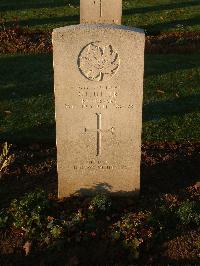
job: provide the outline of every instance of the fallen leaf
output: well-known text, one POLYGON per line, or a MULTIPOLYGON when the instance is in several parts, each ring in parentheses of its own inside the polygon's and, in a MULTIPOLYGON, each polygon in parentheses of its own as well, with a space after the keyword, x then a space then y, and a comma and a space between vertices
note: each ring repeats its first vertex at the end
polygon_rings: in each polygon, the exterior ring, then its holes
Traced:
POLYGON ((8 110, 4 111, 4 113, 8 115, 11 114, 12 114, 12 112, 8 110))
POLYGON ((50 222, 54 220, 54 217, 50 216, 49 217, 48 215, 47 220, 50 222))
POLYGON ((158 93, 162 94, 166 93, 165 92, 161 90, 157 90, 158 93))
POLYGON ((194 186, 196 190, 200 189, 200 182, 196 182, 196 184, 194 186))
POLYGON ((31 241, 27 241, 24 245, 23 248, 25 252, 26 257, 28 255, 29 255, 31 249, 32 243, 31 241))

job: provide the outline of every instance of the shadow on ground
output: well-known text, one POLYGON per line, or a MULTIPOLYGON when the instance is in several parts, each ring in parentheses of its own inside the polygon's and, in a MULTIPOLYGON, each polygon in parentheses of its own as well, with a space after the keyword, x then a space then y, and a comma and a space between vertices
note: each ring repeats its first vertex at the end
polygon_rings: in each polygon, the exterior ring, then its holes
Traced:
POLYGON ((80 197, 87 196, 93 196, 97 194, 98 193, 109 193, 114 197, 135 197, 139 195, 139 191, 137 189, 130 192, 125 191, 121 190, 117 192, 111 192, 112 190, 112 186, 108 183, 99 183, 94 186, 90 188, 81 188, 75 192, 73 196, 82 196, 80 197))
POLYGON ((51 93, 53 95, 53 62, 52 55, 44 54, 26 55, 20 54, 22 55, 16 54, 18 55, 5 55, 0 58, 1 67, 0 72, 4 79, 0 81, 0 101, 5 100, 18 100, 51 93))
POLYGON ((175 30, 178 29, 182 30, 181 29, 187 26, 194 26, 200 24, 200 20, 199 17, 192 17, 194 18, 186 19, 180 19, 174 20, 167 22, 152 24, 149 25, 144 27, 145 26, 140 25, 137 27, 141 28, 145 28, 144 29, 147 35, 158 35, 164 31, 166 31, 172 28, 173 29, 175 30))
POLYGON ((173 116, 182 116, 188 113, 197 112, 199 112, 200 108, 200 94, 196 95, 192 95, 173 99, 174 100, 166 100, 145 104, 144 103, 143 112, 143 122, 158 120, 162 118, 173 116))
MULTIPOLYGON (((43 95, 49 93, 53 93, 53 60, 52 55, 46 54, 42 54, 22 55, 16 54, 18 55, 9 55, 1 56, 0 61, 1 66, 0 73, 4 78, 4 79, 0 81, 0 100, 17 99, 26 98, 39 95, 43 95)), ((179 55, 175 57, 174 55, 145 55, 145 77, 158 74, 162 74, 176 71, 189 69, 196 68, 200 65, 199 61, 199 57, 194 55, 190 56, 179 55)))
POLYGON ((16 1, 12 0, 7 3, 9 1, 5 1, 5 0, 0 4, 0 8, 2 12, 5 11, 7 12, 15 10, 21 10, 34 9, 47 8, 51 8, 64 7, 68 5, 79 6, 79 0, 69 0, 63 1, 65 0, 59 0, 53 1, 49 0, 37 1, 38 0, 32 1, 20 0, 16 1))
MULTIPOLYGON (((57 24, 60 26, 76 24, 79 24, 79 14, 74 15, 58 16, 53 17, 32 19, 20 20, 20 17, 16 20, 4 22, 4 27, 11 27, 16 26, 41 27, 44 25, 49 25, 51 28, 57 24)), ((171 21, 159 23, 152 24, 148 24, 144 26, 142 25, 136 25, 134 22, 134 26, 144 28, 148 35, 156 35, 164 31, 171 29, 177 29, 175 28, 181 29, 181 27, 198 25, 200 22, 199 16, 187 19, 176 19, 171 21)), ((132 8, 123 10, 123 12, 125 23, 127 16, 133 16, 133 18, 135 14, 143 14, 151 12, 160 12, 164 10, 168 10, 188 8, 194 8, 199 5, 199 1, 185 1, 181 3, 173 3, 160 5, 139 7, 132 8)), ((72 0, 67 2, 63 1, 58 1, 52 2, 48 1, 41 3, 42 2, 36 3, 28 3, 22 2, 17 5, 15 4, 1 4, 0 7, 2 11, 20 10, 34 8, 48 8, 59 7, 63 6, 64 7, 69 5, 77 7, 79 6, 79 1, 72 0)))
MULTIPOLYGON (((0 121, 1 125, 0 136, 1 141, 5 140, 14 143, 29 143, 33 142, 50 143, 55 143, 54 101, 53 90, 53 80, 52 55, 44 54, 40 55, 5 55, 0 58, 1 67, 0 74, 5 78, 0 81, 0 99, 1 103, 0 110, 0 121), (7 113, 8 110, 12 113, 7 113)), ((144 103, 144 122, 152 120, 157 120, 174 115, 178 116, 193 112, 198 112, 200 99, 198 95, 189 95, 169 100, 155 101, 148 103, 144 103)), ((146 94, 149 90, 148 85, 149 80, 162 74, 172 73, 179 71, 196 68, 199 66, 199 57, 195 55, 191 56, 156 55, 150 56, 145 56, 145 78, 148 78, 144 90, 146 94)), ((194 80, 198 74, 198 69, 195 75, 189 80, 187 86, 193 88, 194 84, 194 80)), ((172 75, 172 83, 174 78, 172 75)), ((150 92, 152 96, 154 93, 150 92)))
POLYGON ((141 7, 137 8, 137 7, 124 10, 123 13, 126 17, 127 15, 142 14, 152 12, 160 12, 164 10, 169 10, 183 8, 187 8, 192 7, 199 6, 199 1, 197 0, 193 1, 185 1, 177 3, 164 4, 160 5, 141 7))
POLYGON ((147 145, 143 145, 142 161, 141 170, 141 193, 144 195, 152 194, 153 195, 159 195, 159 193, 175 193, 179 190, 193 185, 200 180, 200 166, 198 162, 200 161, 200 152, 199 154, 200 143, 188 143, 183 144, 173 143, 169 143, 151 144, 147 145))
POLYGON ((77 15, 68 15, 64 16, 59 16, 47 18, 39 18, 23 20, 15 20, 7 22, 4 23, 4 26, 7 27, 15 27, 15 26, 19 27, 26 26, 31 27, 47 25, 49 24, 50 25, 60 23, 64 26, 76 24, 79 24, 79 16, 77 15))

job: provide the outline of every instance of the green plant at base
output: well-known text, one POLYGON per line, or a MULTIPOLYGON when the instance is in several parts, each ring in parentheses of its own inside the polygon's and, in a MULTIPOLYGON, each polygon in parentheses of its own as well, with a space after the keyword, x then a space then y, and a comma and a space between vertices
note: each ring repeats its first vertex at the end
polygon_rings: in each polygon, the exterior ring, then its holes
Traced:
POLYGON ((143 242, 142 239, 134 238, 128 241, 126 239, 123 243, 123 247, 124 245, 125 249, 128 249, 129 253, 129 258, 132 259, 138 259, 140 254, 139 253, 139 248, 142 242, 143 242))
POLYGON ((50 232, 53 238, 55 239, 60 238, 63 232, 63 228, 62 227, 58 225, 54 225, 51 229, 50 232))
POLYGON ((104 212, 110 209, 111 205, 111 202, 107 194, 103 193, 100 193, 93 197, 93 198, 90 203, 89 210, 99 212, 97 211, 104 212))
POLYGON ((140 249, 142 243, 147 242, 152 238, 153 230, 153 228, 148 224, 148 220, 150 215, 150 213, 138 212, 140 213, 129 213, 122 217, 121 221, 119 221, 113 225, 111 233, 112 238, 116 241, 122 241, 123 246, 127 251, 128 249, 130 259, 136 259, 139 257, 139 253, 140 249))
POLYGON ((195 244, 195 245, 198 249, 200 252, 200 239, 196 241, 195 244))
POLYGON ((0 178, 3 172, 3 170, 5 170, 11 163, 14 159, 14 155, 11 155, 10 152, 11 145, 7 145, 9 144, 6 141, 2 146, 2 147, 0 155, 0 178))
POLYGON ((178 216, 182 224, 185 225, 194 224, 198 226, 200 225, 200 202, 188 201, 184 201, 180 206, 177 212, 177 216, 178 216))
POLYGON ((0 230, 6 228, 8 223, 9 216, 8 215, 5 211, 6 210, 1 210, 0 213, 0 230))
POLYGON ((19 228, 25 231, 27 236, 35 236, 41 232, 42 230, 43 224, 46 220, 45 217, 45 213, 49 206, 49 203, 44 191, 38 190, 37 191, 27 194, 20 200, 13 200, 10 206, 9 210, 9 214, 10 214, 12 218, 13 224, 16 228, 19 228))

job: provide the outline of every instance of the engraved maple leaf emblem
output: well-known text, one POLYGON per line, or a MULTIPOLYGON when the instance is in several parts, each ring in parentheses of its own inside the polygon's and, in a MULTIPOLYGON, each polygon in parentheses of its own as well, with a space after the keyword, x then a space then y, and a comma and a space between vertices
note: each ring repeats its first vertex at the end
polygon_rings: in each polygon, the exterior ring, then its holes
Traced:
POLYGON ((119 55, 118 54, 113 48, 111 44, 107 45, 103 45, 100 41, 95 43, 91 43, 84 48, 81 53, 79 57, 79 68, 82 74, 87 78, 91 80, 100 81, 107 80, 111 78, 117 71, 119 67, 120 63, 119 55))

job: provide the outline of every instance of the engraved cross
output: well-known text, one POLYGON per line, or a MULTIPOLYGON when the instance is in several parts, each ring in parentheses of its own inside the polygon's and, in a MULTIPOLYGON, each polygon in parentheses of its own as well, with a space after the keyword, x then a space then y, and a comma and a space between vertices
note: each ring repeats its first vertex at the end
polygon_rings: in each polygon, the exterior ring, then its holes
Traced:
POLYGON ((100 17, 102 17, 102 0, 100 0, 100 17))
POLYGON ((111 132, 112 134, 114 133, 114 129, 113 127, 107 130, 102 130, 102 117, 101 113, 96 113, 97 119, 97 129, 93 130, 94 129, 90 130, 86 128, 85 129, 85 133, 88 132, 96 132, 97 134, 97 151, 96 156, 100 156, 101 155, 101 151, 102 137, 102 133, 105 132, 111 132))

